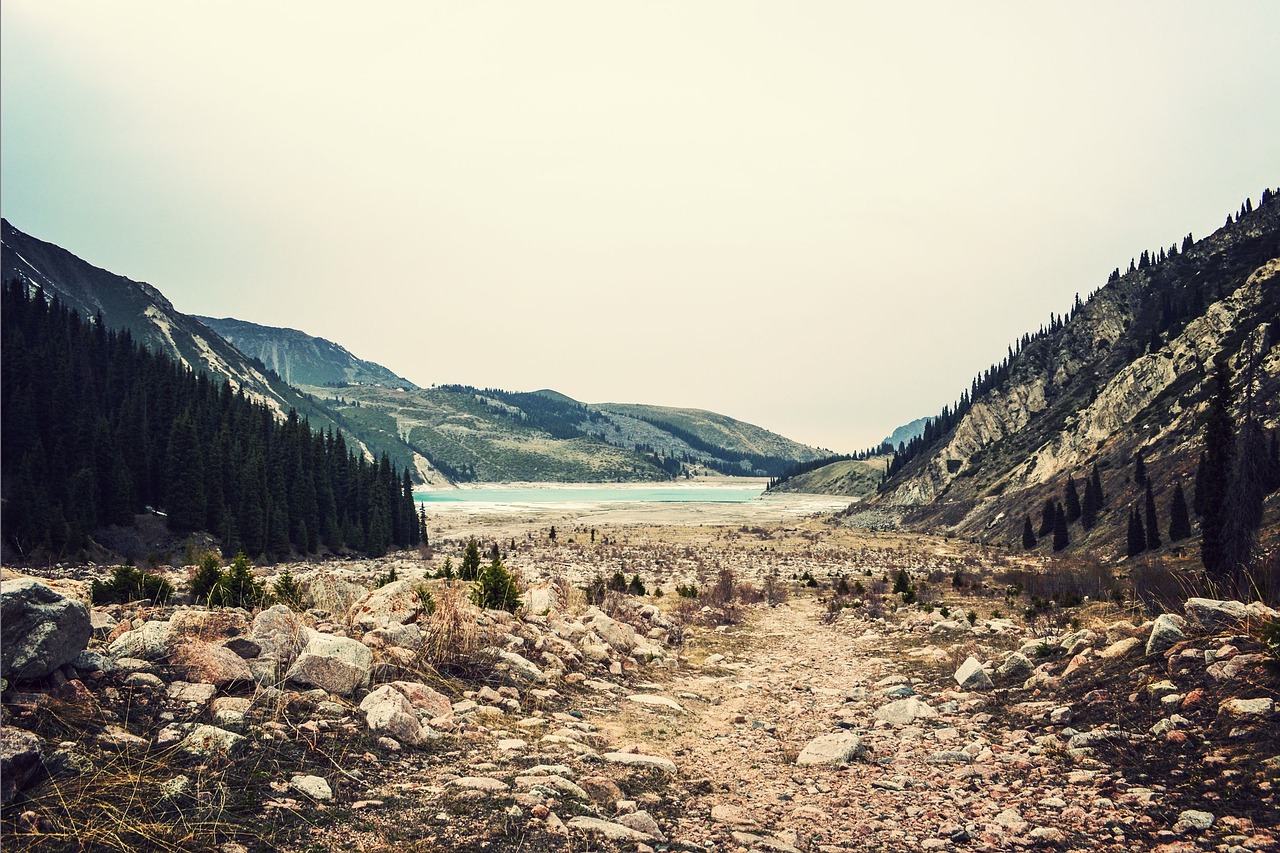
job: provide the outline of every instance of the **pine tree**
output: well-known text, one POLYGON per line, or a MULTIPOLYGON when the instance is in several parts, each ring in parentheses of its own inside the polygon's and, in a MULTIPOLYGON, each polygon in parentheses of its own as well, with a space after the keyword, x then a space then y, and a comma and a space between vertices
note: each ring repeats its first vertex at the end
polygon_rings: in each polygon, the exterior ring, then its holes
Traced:
POLYGON ((1181 484, 1177 483, 1175 488, 1170 507, 1170 514, 1169 535, 1170 541, 1175 543, 1190 537, 1192 531, 1187 506, 1181 484))
POLYGON ((168 527, 175 532, 182 534, 202 529, 205 524, 207 507, 205 497, 203 459, 198 435, 189 409, 173 422, 166 459, 166 508, 168 512, 168 527))
POLYGON ((481 557, 478 543, 475 537, 470 537, 467 544, 458 573, 460 579, 466 581, 475 581, 479 575, 481 557))
POLYGON ((1134 469, 1133 478, 1135 483, 1140 487, 1145 486, 1147 482, 1147 478, 1145 466, 1145 462, 1141 449, 1134 454, 1134 469))
POLYGON ((1029 514, 1024 517, 1024 522, 1022 536, 1022 543, 1024 550, 1031 550, 1035 548, 1037 544, 1037 537, 1034 531, 1030 515, 1029 514))
POLYGON ((1090 477, 1086 482, 1081 511, 1081 525, 1087 531, 1096 526, 1099 507, 1099 499, 1097 493, 1097 487, 1094 479, 1090 477))
POLYGON ((1230 413, 1231 397, 1231 375, 1225 354, 1215 362, 1215 391, 1210 401, 1205 431, 1205 451, 1203 469, 1203 508, 1201 515, 1202 561, 1207 572, 1215 579, 1223 580, 1232 569, 1223 550, 1223 540, 1226 521, 1225 512, 1234 446, 1234 427, 1230 413))
POLYGON ((1068 527, 1064 510, 1061 504, 1054 503, 1054 510, 1053 535, 1053 550, 1056 552, 1063 550, 1069 543, 1069 536, 1068 527))
POLYGON ((1055 502, 1051 499, 1047 499, 1043 507, 1041 523, 1038 532, 1038 536, 1041 537, 1051 534, 1054 526, 1055 508, 1055 502))
POLYGON ((1148 550, 1158 550, 1162 544, 1159 529, 1155 502, 1151 482, 1147 479, 1145 485, 1145 527, 1146 545, 1148 550))
POLYGON ((1078 490, 1073 477, 1069 476, 1065 489, 1065 516, 1068 524, 1074 523, 1080 518, 1082 511, 1078 490))
POLYGON ((1095 463, 1093 467, 1092 476, 1095 492, 1097 508, 1100 513, 1106 506, 1106 498, 1103 489, 1099 466, 1095 463))
POLYGON ((1130 558, 1145 552, 1147 543, 1146 534, 1136 507, 1131 509, 1129 516, 1129 522, 1127 540, 1127 554, 1130 558))
POLYGON ((1256 546, 1256 533, 1263 519, 1268 461, 1265 435, 1250 411, 1246 416, 1237 434, 1226 498, 1224 502, 1221 553, 1223 570, 1233 572, 1243 571, 1249 564, 1256 546))

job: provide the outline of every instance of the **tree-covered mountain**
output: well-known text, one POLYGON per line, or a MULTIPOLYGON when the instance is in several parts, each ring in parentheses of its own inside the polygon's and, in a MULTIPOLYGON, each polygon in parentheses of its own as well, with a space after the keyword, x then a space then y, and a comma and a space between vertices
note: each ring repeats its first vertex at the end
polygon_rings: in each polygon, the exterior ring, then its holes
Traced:
MULTIPOLYGON (((896 457, 876 503, 902 509, 915 523, 993 542, 1028 546, 1085 552, 1105 558, 1127 555, 1130 520, 1155 521, 1157 536, 1144 532, 1144 540, 1165 549, 1192 547, 1210 514, 1191 513, 1192 536, 1174 520, 1179 499, 1184 505, 1205 488, 1202 453, 1207 453, 1218 476, 1235 476, 1230 491, 1253 476, 1238 461, 1249 457, 1258 472, 1271 470, 1280 411, 1280 221, 1280 200, 1268 189, 1257 208, 1249 201, 1216 232, 1198 241, 1189 236, 1131 261, 1126 271, 1114 270, 1103 287, 1011 346, 1006 359, 982 372, 952 406, 945 407, 896 457), (1216 433, 1208 429, 1215 399, 1227 411, 1216 433)), ((1274 531, 1279 499, 1271 497, 1262 529, 1274 531)))
POLYGON ((374 555, 418 543, 420 530, 409 471, 396 469, 385 454, 375 464, 348 446, 341 433, 314 430, 293 411, 279 420, 271 406, 147 346, 138 345, 128 330, 109 329, 103 321, 90 322, 55 295, 16 277, 3 286, 0 368, 4 391, 0 438, 2 458, 3 530, 5 552, 23 559, 83 552, 102 528, 134 525, 136 515, 152 507, 163 513, 170 531, 179 536, 202 531, 212 534, 225 552, 280 559, 295 553, 354 551, 374 555))
POLYGON ((351 384, 373 384, 387 387, 413 389, 416 385, 378 364, 358 358, 339 344, 293 329, 265 326, 233 318, 215 318, 196 316, 199 320, 242 353, 261 362, 290 384, 296 386, 330 386, 339 387, 351 384))
POLYGON ((57 296, 64 305, 92 322, 99 317, 107 329, 129 332, 132 340, 197 372, 206 374, 217 384, 228 380, 232 388, 269 407, 280 420, 293 410, 319 428, 342 430, 374 459, 386 452, 397 466, 410 468, 418 482, 430 473, 425 462, 400 441, 386 440, 377 434, 359 435, 359 430, 297 390, 259 360, 244 354, 199 320, 178 311, 156 287, 98 268, 60 247, 27 235, 5 220, 0 223, 0 281, 19 280, 57 296))

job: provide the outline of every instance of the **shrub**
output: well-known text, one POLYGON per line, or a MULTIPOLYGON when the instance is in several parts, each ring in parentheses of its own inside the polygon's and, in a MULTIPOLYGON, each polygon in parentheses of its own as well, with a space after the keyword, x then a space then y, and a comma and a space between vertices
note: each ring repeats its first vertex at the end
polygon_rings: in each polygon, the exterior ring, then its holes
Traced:
POLYGON ((708 603, 714 607, 722 607, 729 604, 735 599, 736 593, 735 575, 729 568, 723 568, 718 572, 716 580, 709 592, 707 598, 708 603))
POLYGON ((640 578, 638 574, 634 574, 631 580, 627 587, 627 592, 632 595, 639 596, 646 596, 647 590, 640 578))
POLYGON ((690 599, 695 599, 699 597, 699 592, 698 587, 691 583, 687 585, 677 585, 676 592, 680 597, 690 599))
POLYGON ((775 565, 764 578, 763 592, 766 602, 772 607, 787 600, 788 594, 786 587, 781 580, 775 565))
POLYGON ((477 619, 478 614, 464 598, 460 590, 445 590, 442 594, 437 606, 426 622, 423 647, 420 653, 423 662, 440 671, 455 674, 469 673, 480 668, 488 669, 489 661, 484 651, 490 644, 490 638, 482 631, 477 619))
POLYGON ((597 574, 589 583, 582 588, 586 598, 587 603, 594 606, 598 606, 603 603, 608 589, 607 583, 601 575, 597 574))
POLYGON ((464 581, 473 582, 478 579, 480 572, 480 556, 478 543, 475 537, 470 537, 464 553, 461 566, 458 573, 459 578, 464 581))
POLYGON ((94 604, 123 603, 145 599, 158 603, 166 602, 172 595, 174 590, 170 583, 157 575, 140 570, 132 566, 122 565, 115 568, 111 579, 107 581, 93 580, 90 591, 92 600, 94 604))
POLYGON ((737 594, 740 600, 746 604, 755 604, 764 600, 764 596, 762 592, 756 589, 752 583, 748 582, 744 582, 737 588, 737 594))
POLYGON ((197 602, 207 601, 209 595, 212 590, 222 578, 221 561, 217 554, 207 553, 201 560, 199 567, 190 584, 190 593, 193 600, 197 602))
POLYGON ((277 600, 292 609, 298 611, 302 611, 302 589, 287 567, 276 579, 272 588, 272 593, 277 600))
POLYGON ((375 589, 385 586, 398 580, 398 573, 393 565, 387 573, 381 573, 375 576, 371 586, 375 589))
POLYGON ((211 591, 209 597, 210 606, 242 607, 248 609, 252 609, 262 603, 265 596, 265 583, 254 579, 247 557, 241 551, 218 583, 211 591))
POLYGON ((446 580, 452 580, 454 576, 453 560, 447 556, 439 573, 439 577, 446 580))
POLYGON ((431 591, 425 583, 422 583, 413 588, 423 609, 425 616, 430 617, 435 613, 437 606, 431 591))
POLYGON ((473 602, 480 608, 514 612, 519 603, 519 593, 515 579, 498 558, 494 558, 480 573, 473 585, 471 595, 473 602))
POLYGON ((610 591, 621 592, 626 592, 628 584, 625 576, 621 570, 616 570, 608 582, 607 586, 610 591))
POLYGON ((979 615, 974 610, 969 610, 966 617, 971 626, 975 624, 979 615))

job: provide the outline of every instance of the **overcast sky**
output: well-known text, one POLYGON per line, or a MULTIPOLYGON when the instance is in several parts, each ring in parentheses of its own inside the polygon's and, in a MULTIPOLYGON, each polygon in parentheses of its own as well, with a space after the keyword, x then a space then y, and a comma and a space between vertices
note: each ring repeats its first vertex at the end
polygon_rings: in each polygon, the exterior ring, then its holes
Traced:
POLYGON ((839 452, 870 446, 903 422, 938 411, 1015 340, 1096 287, 1134 255, 1219 228, 1226 214, 1280 178, 1280 2, 1211 3, 699 2, 210 3, 5 1, 0 9, 0 203, 12 224, 109 270, 157 285, 182 311, 298 328, 330 339, 417 382, 557 390, 587 402, 622 401, 709 408, 839 452))

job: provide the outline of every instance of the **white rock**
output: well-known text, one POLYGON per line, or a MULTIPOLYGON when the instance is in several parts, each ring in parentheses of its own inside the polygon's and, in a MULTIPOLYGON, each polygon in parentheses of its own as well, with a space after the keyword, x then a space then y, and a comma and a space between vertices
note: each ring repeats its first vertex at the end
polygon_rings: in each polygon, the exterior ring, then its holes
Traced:
POLYGON ((963 663, 953 676, 962 689, 968 691, 992 689, 994 685, 978 660, 971 655, 963 663))
POLYGON ((796 759, 796 765, 803 766, 843 765, 864 754, 865 750, 859 736, 851 732, 839 732, 816 737, 807 744, 796 759))
POLYGON ((321 777, 310 775, 303 775, 299 774, 292 777, 289 784, 292 789, 315 800, 325 801, 333 799, 333 792, 328 782, 321 777))

